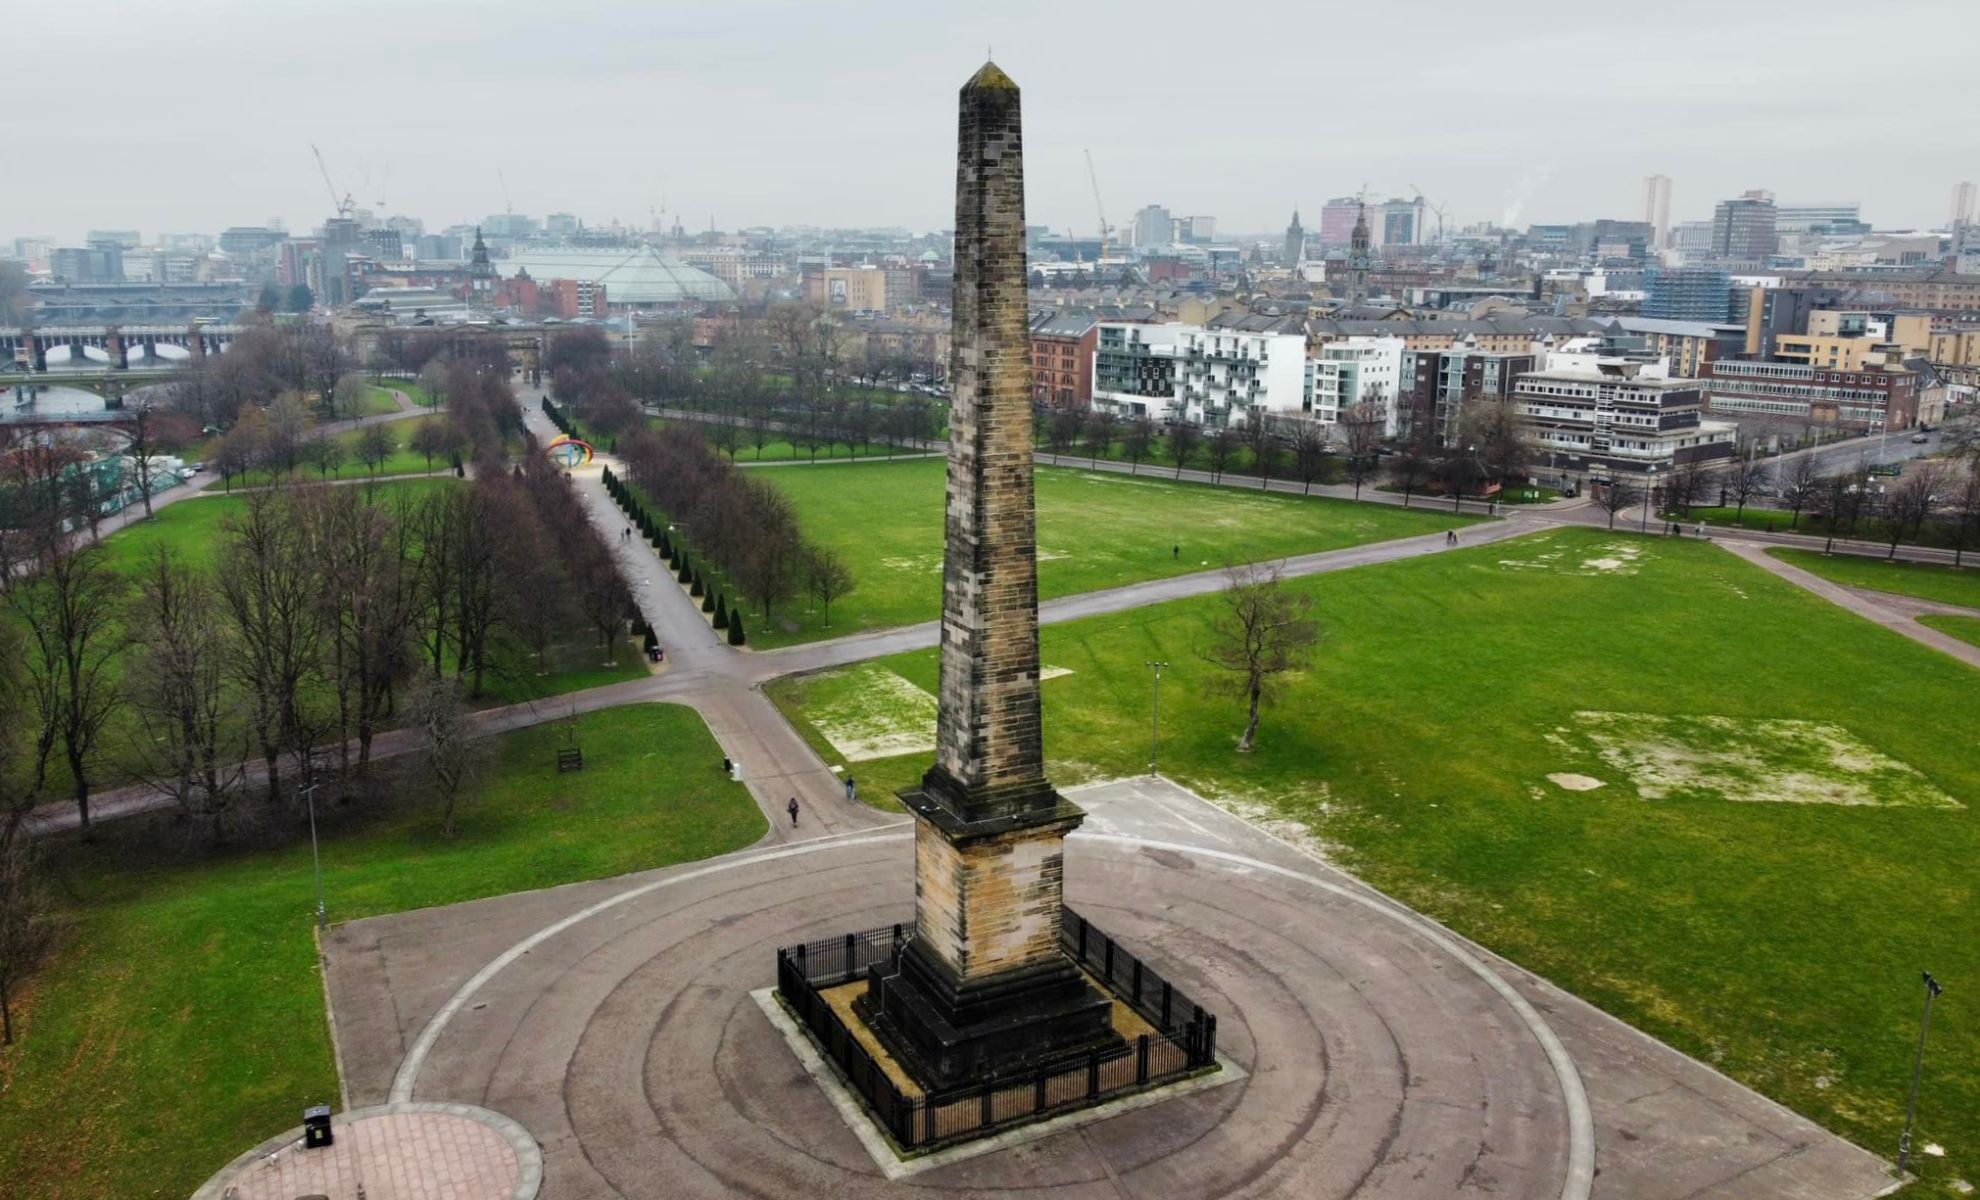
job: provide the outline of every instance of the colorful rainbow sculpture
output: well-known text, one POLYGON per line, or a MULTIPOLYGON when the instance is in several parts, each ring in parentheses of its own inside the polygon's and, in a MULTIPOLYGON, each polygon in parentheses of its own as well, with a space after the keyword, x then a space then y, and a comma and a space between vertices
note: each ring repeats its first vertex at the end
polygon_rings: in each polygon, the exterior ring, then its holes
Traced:
POLYGON ((545 449, 545 454, 568 468, 573 468, 590 464, 594 457, 594 450, 587 442, 565 435, 560 435, 551 441, 545 449))

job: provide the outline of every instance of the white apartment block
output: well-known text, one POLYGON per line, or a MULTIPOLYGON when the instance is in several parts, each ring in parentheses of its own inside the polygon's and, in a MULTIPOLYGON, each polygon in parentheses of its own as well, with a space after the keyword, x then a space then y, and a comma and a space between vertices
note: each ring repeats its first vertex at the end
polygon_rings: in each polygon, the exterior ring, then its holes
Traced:
POLYGON ((1301 335, 1212 330, 1193 325, 1102 322, 1094 358, 1093 403, 1130 418, 1145 415, 1160 421, 1186 421, 1214 428, 1245 425, 1255 416, 1298 416, 1306 407, 1305 338, 1301 335))
POLYGON ((1306 365, 1307 385, 1306 412, 1317 423, 1330 427, 1337 425, 1343 412, 1362 402, 1372 405, 1381 413, 1381 437, 1395 437, 1400 427, 1398 399, 1402 361, 1406 344, 1403 339, 1386 336, 1354 336, 1327 344, 1306 365))

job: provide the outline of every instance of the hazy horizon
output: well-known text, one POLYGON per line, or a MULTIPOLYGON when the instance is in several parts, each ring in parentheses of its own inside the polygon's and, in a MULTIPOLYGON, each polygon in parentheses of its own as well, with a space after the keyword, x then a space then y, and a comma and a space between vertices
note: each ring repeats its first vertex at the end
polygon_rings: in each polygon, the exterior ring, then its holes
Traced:
POLYGON ((321 147, 338 190, 379 215, 419 216, 431 230, 505 211, 646 225, 656 211, 693 229, 775 225, 949 227, 957 88, 991 51, 1024 90, 1029 221, 1088 234, 1099 224, 1084 152, 1091 150, 1109 223, 1120 229, 1147 203, 1214 217, 1224 233, 1277 230, 1297 205, 1312 227, 1325 200, 1369 187, 1373 199, 1424 193, 1447 208, 1447 225, 1641 218, 1644 175, 1672 177, 1672 221, 1708 217, 1716 200, 1764 187, 1784 202, 1861 201, 1865 219, 1887 229, 1943 224, 1955 181, 1980 178, 1980 143, 1961 57, 1980 30, 1980 7, 1967 0, 1897 0, 1873 10, 1834 1, 1739 6, 1682 0, 1633 11, 1532 0, 1394 3, 1341 9, 1263 2, 1214 24, 1201 6, 1161 2, 1101 10, 1025 0, 951 13, 893 0, 823 6, 752 3, 699 7, 342 0, 312 7, 227 0, 197 9, 117 0, 70 0, 36 15, 35 37, 15 48, 17 95, 34 106, 13 137, 34 175, 0 202, 0 237, 49 236, 72 245, 91 227, 207 233, 277 217, 302 234, 332 213, 309 143, 321 147))

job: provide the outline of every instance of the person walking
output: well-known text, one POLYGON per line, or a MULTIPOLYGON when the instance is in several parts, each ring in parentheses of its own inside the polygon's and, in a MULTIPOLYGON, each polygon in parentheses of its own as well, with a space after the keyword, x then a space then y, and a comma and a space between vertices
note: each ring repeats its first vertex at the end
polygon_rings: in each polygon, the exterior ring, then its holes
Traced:
POLYGON ((800 807, 796 796, 791 796, 787 804, 787 810, 794 828, 798 825, 800 807))
POLYGON ((1179 544, 1172 545, 1172 559, 1179 559, 1179 544))
POLYGON ((857 802, 857 793, 856 782, 853 777, 849 776, 844 781, 846 797, 849 802, 857 802))
POLYGON ((1695 535, 1701 539, 1706 537, 1705 523, 1701 520, 1696 524, 1695 535))

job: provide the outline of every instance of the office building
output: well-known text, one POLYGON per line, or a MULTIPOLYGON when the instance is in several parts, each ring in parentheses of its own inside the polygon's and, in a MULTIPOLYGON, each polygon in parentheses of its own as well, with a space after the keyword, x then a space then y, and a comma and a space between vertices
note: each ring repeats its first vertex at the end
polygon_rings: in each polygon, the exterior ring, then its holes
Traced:
POLYGON ((1149 205, 1136 213, 1132 224, 1134 248, 1144 250, 1165 247, 1173 244, 1175 240, 1175 220, 1167 209, 1158 205, 1149 205))
POLYGON ((1422 200, 1391 199, 1381 206, 1379 224, 1380 246, 1403 246, 1420 244, 1425 206, 1422 200))
POLYGON ((1751 190, 1734 199, 1722 201, 1716 207, 1713 222, 1712 253, 1723 261, 1734 263, 1761 263, 1778 249, 1777 212, 1772 193, 1762 190, 1751 190))
POLYGON ((1537 466, 1556 476, 1598 480, 1627 478, 1643 485, 1681 463, 1706 462, 1731 456, 1737 438, 1735 425, 1704 419, 1705 393, 1700 380, 1669 377, 1667 364, 1602 353, 1559 353, 1548 355, 1544 369, 1520 375, 1514 383, 1513 400, 1518 420, 1534 442, 1537 466))
POLYGON ((1683 267, 1655 267, 1645 271, 1648 295, 1642 307, 1642 316, 1656 319, 1697 322, 1724 322, 1729 318, 1731 303, 1731 282, 1729 274, 1721 268, 1687 266, 1683 267))
POLYGON ((1971 223, 1975 217, 1976 191, 1974 182, 1961 182, 1954 185, 1952 196, 1951 215, 1951 223, 1955 226, 1971 223))
POLYGON ((1317 239, 1322 246, 1332 248, 1348 246, 1355 226, 1362 213, 1362 202, 1356 197, 1350 196, 1330 200, 1323 206, 1317 239))
POLYGON ((1721 359, 1707 365, 1704 380, 1711 413, 1723 415, 1773 418, 1811 426, 1853 429, 1873 434, 1908 428, 1917 422, 1919 377, 1903 367, 1901 348, 1890 345, 1856 371, 1811 364, 1721 359))
POLYGON ((1646 177, 1644 181, 1645 199, 1643 221, 1652 227, 1655 248, 1661 249, 1665 244, 1670 231, 1670 214, 1671 180, 1666 176, 1659 174, 1646 177))

